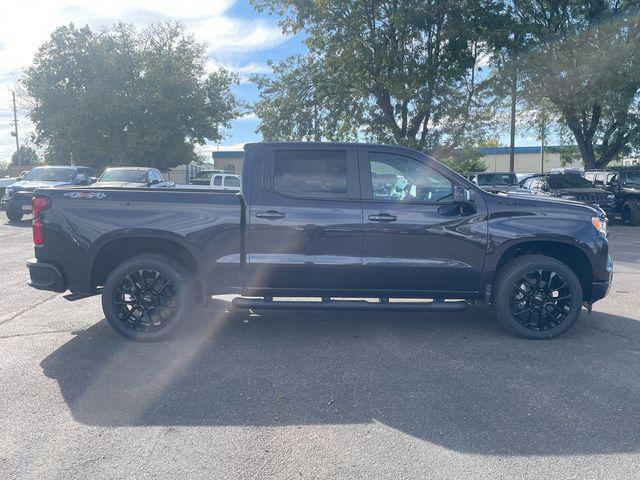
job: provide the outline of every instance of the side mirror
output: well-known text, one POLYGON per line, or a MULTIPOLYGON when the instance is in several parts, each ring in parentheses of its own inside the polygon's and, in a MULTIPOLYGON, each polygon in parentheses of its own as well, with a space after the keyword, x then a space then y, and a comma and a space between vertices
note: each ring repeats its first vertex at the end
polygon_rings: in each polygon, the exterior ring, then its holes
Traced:
POLYGON ((90 183, 92 184, 97 182, 98 178, 96 177, 90 177, 90 183))
POLYGON ((473 194, 472 190, 459 186, 454 186, 453 195, 453 201, 457 203, 461 203, 468 204, 473 203, 473 194))
POLYGON ((156 179, 154 179, 149 182, 149 185, 156 185, 160 183, 160 180, 156 179))

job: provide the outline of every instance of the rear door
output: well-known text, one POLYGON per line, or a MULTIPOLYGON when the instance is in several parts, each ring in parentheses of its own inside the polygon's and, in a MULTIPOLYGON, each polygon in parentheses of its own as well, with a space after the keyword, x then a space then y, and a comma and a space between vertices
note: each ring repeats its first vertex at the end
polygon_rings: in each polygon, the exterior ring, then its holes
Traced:
POLYGON ((274 146, 262 149, 262 158, 254 163, 251 198, 248 215, 247 275, 245 279, 247 291, 305 293, 315 292, 320 295, 358 288, 362 264, 362 210, 360 197, 358 164, 355 150, 352 146, 331 145, 316 146, 274 146))
POLYGON ((360 167, 363 195, 363 262, 364 268, 363 287, 379 291, 381 295, 424 295, 435 292, 472 292, 477 290, 483 267, 487 237, 486 207, 482 196, 477 196, 474 211, 453 202, 454 181, 446 175, 447 171, 426 157, 416 153, 401 153, 391 150, 362 149, 360 156, 360 167))

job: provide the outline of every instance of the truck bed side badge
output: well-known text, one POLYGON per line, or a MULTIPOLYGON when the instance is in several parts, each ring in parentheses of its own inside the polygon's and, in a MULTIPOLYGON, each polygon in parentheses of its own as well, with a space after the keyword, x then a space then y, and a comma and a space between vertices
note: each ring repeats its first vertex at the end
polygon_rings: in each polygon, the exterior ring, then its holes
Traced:
POLYGON ((107 195, 106 193, 94 192, 70 192, 63 194, 63 196, 73 198, 88 198, 101 199, 106 197, 107 195))

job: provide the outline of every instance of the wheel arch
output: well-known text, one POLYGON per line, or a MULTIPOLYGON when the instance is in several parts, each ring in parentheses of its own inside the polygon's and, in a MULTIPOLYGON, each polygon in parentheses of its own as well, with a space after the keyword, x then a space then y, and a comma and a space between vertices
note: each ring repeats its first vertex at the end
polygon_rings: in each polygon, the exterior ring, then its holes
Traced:
POLYGON ((176 261, 186 268, 194 277, 199 278, 199 270, 195 253, 181 238, 175 238, 156 232, 134 232, 123 234, 123 232, 109 236, 97 244, 92 255, 90 281, 90 285, 93 290, 104 283, 111 272, 119 265, 125 261, 136 256, 146 254, 156 254, 168 257, 176 261))
POLYGON ((492 277, 494 281, 500 271, 507 263, 515 258, 525 255, 536 254, 544 255, 559 260, 571 268, 578 278, 582 287, 584 298, 590 298, 593 279, 593 271, 591 263, 587 255, 578 245, 566 242, 550 240, 535 240, 526 240, 510 245, 503 250, 494 268, 492 277))

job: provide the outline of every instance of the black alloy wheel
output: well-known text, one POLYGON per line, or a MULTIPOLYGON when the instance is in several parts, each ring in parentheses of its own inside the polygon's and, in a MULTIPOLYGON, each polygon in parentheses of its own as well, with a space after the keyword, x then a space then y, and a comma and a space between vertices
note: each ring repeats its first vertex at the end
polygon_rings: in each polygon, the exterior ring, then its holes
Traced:
POLYGON ((492 304, 499 322, 506 328, 517 335, 531 339, 548 339, 560 335, 572 326, 578 318, 582 309, 583 297, 582 285, 575 272, 566 264, 558 259, 539 254, 529 254, 514 258, 501 268, 496 277, 492 304))
POLYGON ((112 295, 112 303, 120 321, 127 327, 136 331, 148 332, 161 329, 173 320, 179 304, 179 300, 176 294, 176 288, 169 279, 162 275, 159 271, 152 269, 137 269, 123 276, 112 295))
POLYGON ((177 332, 191 317, 195 306, 196 290, 193 286, 193 277, 185 268, 170 258, 159 255, 150 254, 134 257, 125 261, 113 270, 105 281, 102 293, 102 305, 107 321, 117 332, 126 337, 138 341, 155 341, 167 338, 177 332))
POLYGON ((522 275, 514 284, 509 299, 510 309, 512 314, 519 324, 528 329, 535 331, 542 331, 549 330, 558 326, 565 320, 571 311, 573 295, 566 279, 559 273, 550 269, 536 269, 522 275))

